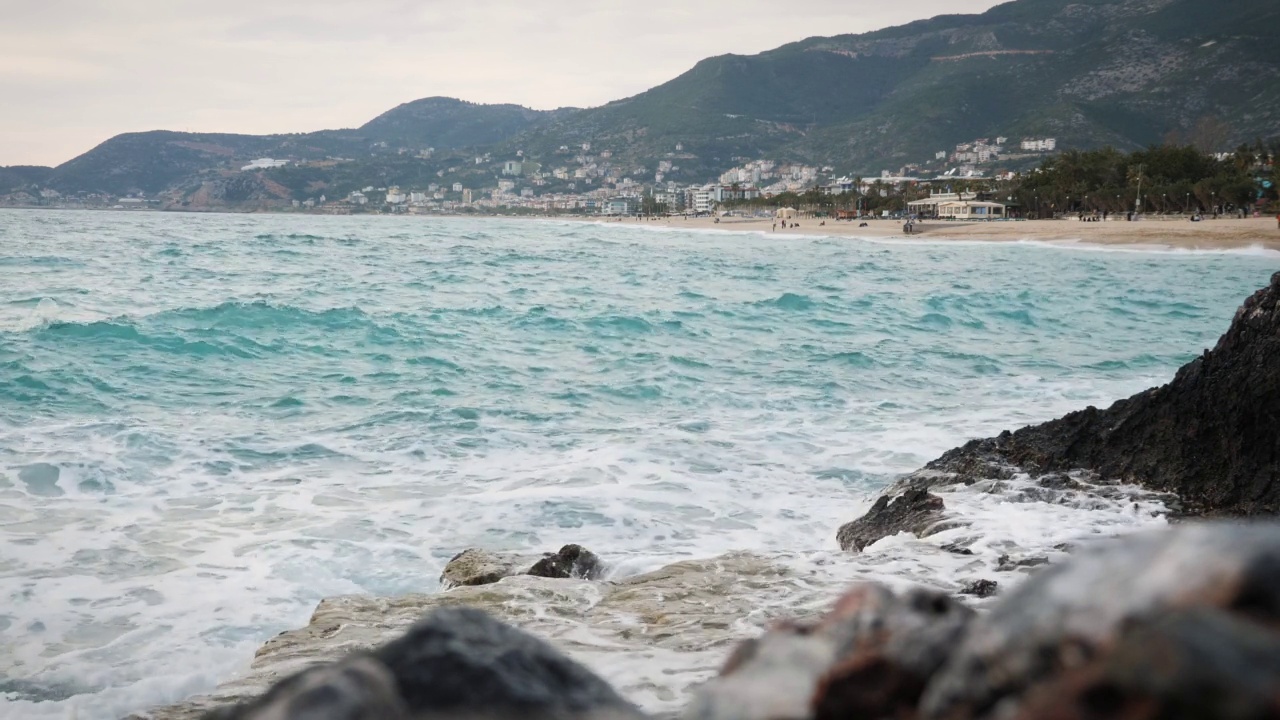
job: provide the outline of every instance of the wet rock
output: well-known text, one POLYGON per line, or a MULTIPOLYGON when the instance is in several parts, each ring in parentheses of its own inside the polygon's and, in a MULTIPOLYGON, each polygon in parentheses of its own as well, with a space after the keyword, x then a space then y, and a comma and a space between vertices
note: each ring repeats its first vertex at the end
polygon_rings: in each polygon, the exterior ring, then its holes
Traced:
POLYGON ((583 718, 606 712, 613 717, 642 717, 639 711, 621 697, 610 685, 544 641, 497 620, 475 608, 455 607, 439 609, 409 630, 403 637, 373 651, 372 655, 391 671, 405 704, 417 719, 466 717, 583 718))
POLYGON ((578 578, 592 580, 598 579, 603 575, 604 567, 597 555, 579 545, 571 544, 563 546, 557 553, 549 553, 532 566, 527 574, 540 577, 555 578, 578 578))
POLYGON ((470 586, 490 584, 520 573, 521 560, 513 556, 498 554, 476 548, 468 548, 452 558, 446 565, 440 578, 442 585, 447 588, 461 586, 470 586))
MULTIPOLYGON (((1162 532, 1128 537, 1083 548, 1067 561, 1039 571, 971 624, 963 641, 930 683, 920 706, 922 718, 978 718, 1018 710, 1020 701, 1044 691, 1042 686, 1066 682, 1071 675, 1125 644, 1127 630, 1146 623, 1185 646, 1188 658, 1247 651, 1233 646, 1241 633, 1225 634, 1216 650, 1206 635, 1195 635, 1190 625, 1176 630, 1159 625, 1159 618, 1184 610, 1211 609, 1273 632, 1280 626, 1280 525, 1187 524, 1162 532)), ((1099 713, 1096 717, 1128 717, 1099 713)))
POLYGON ((941 550, 959 555, 970 556, 975 555, 972 549, 962 546, 957 543, 950 543, 941 546, 941 550))
POLYGON ((911 532, 921 537, 938 530, 943 518, 944 504, 941 498, 928 492, 926 488, 918 485, 911 485, 902 489, 899 494, 881 496, 866 515, 841 527, 836 536, 842 550, 858 552, 882 538, 904 532, 911 532))
POLYGON ((203 720, 292 720, 304 718, 308 720, 409 720, 409 710, 400 695, 395 679, 386 667, 371 657, 358 656, 339 663, 309 669, 279 682, 262 697, 249 703, 210 711, 203 720))
POLYGON ((1184 516, 1244 516, 1280 514, 1280 413, 1274 412, 1280 401, 1280 273, 1274 274, 1268 285, 1246 300, 1214 348, 1180 369, 1171 382, 1117 402, 1105 410, 1090 407, 1052 421, 969 443, 948 452, 905 479, 879 499, 869 514, 839 529, 840 547, 857 551, 879 537, 938 525, 942 520, 941 500, 932 516, 924 491, 948 486, 985 484, 988 491, 1005 493, 1004 483, 1023 476, 1030 479, 1010 495, 1009 499, 1089 507, 1093 497, 1100 507, 1130 494, 1129 483, 1158 494, 1169 512, 1184 516))
POLYGON ((542 640, 505 624, 474 608, 452 607, 434 611, 399 638, 372 651, 331 665, 311 669, 277 683, 265 696, 251 703, 212 713, 208 720, 423 720, 451 718, 516 718, 569 720, 595 718, 642 718, 642 714, 604 681, 542 640))
POLYGON ((1083 666, 1066 672, 1031 692, 1018 711, 1017 720, 1090 720, 1094 718, 1215 718, 1227 720, 1248 720, 1280 717, 1280 631, 1216 609, 1196 608, 1141 618, 1126 626, 1113 647, 1103 649, 1101 655, 1083 666))
POLYGON ((829 613, 814 623, 782 622, 760 637, 742 644, 734 651, 717 678, 700 688, 684 714, 687 720, 786 720, 794 718, 893 717, 912 712, 931 675, 939 668, 974 615, 972 611, 942 593, 919 589, 900 594, 876 584, 861 584, 848 591, 829 613))
POLYGON ((998 590, 998 582, 987 579, 977 579, 963 583, 959 592, 961 594, 975 596, 979 598, 986 598, 995 595, 998 590))
POLYGON ((1268 286, 1247 299, 1214 349, 1181 368, 1169 384, 1134 395, 1103 410, 1091 407, 1050 422, 968 444, 943 456, 928 467, 936 471, 961 473, 980 464, 1013 466, 1037 475, 1083 468, 1105 478, 1135 482, 1153 490, 1173 492, 1182 500, 1186 514, 1243 516, 1280 513, 1280 414, 1273 411, 1280 400, 1280 275, 1276 273, 1268 286))
POLYGON ((1007 554, 1003 554, 998 558, 997 567, 997 571, 1008 572, 1021 568, 1033 568, 1049 564, 1049 558, 1044 556, 1030 556, 1014 558, 1007 554))

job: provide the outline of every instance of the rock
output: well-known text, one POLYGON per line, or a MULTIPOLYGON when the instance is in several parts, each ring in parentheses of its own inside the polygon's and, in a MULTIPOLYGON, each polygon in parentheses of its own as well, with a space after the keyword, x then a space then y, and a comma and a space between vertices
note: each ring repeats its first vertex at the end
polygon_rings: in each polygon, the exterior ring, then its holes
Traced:
POLYGON ((1016 717, 1020 720, 1088 720, 1094 718, 1217 718, 1225 720, 1248 720, 1280 717, 1280 632, 1219 610, 1199 608, 1139 619, 1126 627, 1113 647, 1103 649, 1103 654, 1079 668, 1070 670, 1029 694, 1016 717))
POLYGON ((977 579, 962 584, 959 594, 975 596, 979 598, 986 598, 995 595, 998 589, 998 582, 987 579, 977 579))
POLYGON ((1031 556, 1014 558, 1007 554, 1003 554, 998 558, 997 565, 997 570, 1003 572, 1009 572, 1021 568, 1033 568, 1049 564, 1049 558, 1045 556, 1031 556))
POLYGON ((900 493, 892 498, 888 495, 881 496, 866 515, 841 527, 836 536, 842 550, 859 552, 869 545, 885 537, 908 531, 921 537, 938 529, 943 519, 944 502, 941 498, 928 492, 925 488, 913 485, 903 488, 900 493))
MULTIPOLYGON (((1169 626, 1160 619, 1180 611, 1204 609, 1225 613, 1232 622, 1249 622, 1257 634, 1276 633, 1280 623, 1280 524, 1238 525, 1209 523, 1183 525, 1164 532, 1138 535, 1083 548, 1065 562, 1040 570, 971 624, 962 642, 930 683, 921 702, 921 718, 978 718, 1015 711, 1022 699, 1049 693, 1069 694, 1103 670, 1114 674, 1120 666, 1098 665, 1094 674, 1071 680, 1073 673, 1110 654, 1122 663, 1142 650, 1135 645, 1124 655, 1113 655, 1127 644, 1125 633, 1142 624, 1152 628, 1153 635, 1129 638, 1160 637, 1182 649, 1178 658, 1251 657, 1264 651, 1234 646, 1242 631, 1224 635, 1218 648, 1201 631, 1207 621, 1169 626)), ((1176 682, 1170 679, 1165 690, 1134 685, 1126 692, 1174 693, 1176 682)), ((1172 678, 1185 671, 1172 666, 1158 670, 1172 678)), ((1161 656, 1153 650, 1147 657, 1153 664, 1161 656)), ((1230 682, 1229 676, 1204 682, 1230 682)))
POLYGON ((482 717, 540 718, 643 717, 639 710, 623 699, 610 685, 544 641, 497 620, 475 608, 455 607, 435 610, 402 637, 373 651, 372 655, 391 671, 406 706, 418 720, 429 718, 482 717))
POLYGON ((399 638, 371 651, 335 664, 313 668, 279 682, 261 698, 247 704, 211 713, 210 720, 427 720, 451 718, 517 718, 559 720, 611 718, 634 720, 644 716, 604 681, 542 640, 505 624, 474 608, 452 607, 434 611, 399 638))
POLYGON ((928 680, 943 662, 973 616, 974 612, 941 593, 919 589, 900 594, 876 584, 860 584, 848 591, 828 614, 815 623, 780 622, 762 637, 743 643, 732 654, 718 677, 698 690, 683 716, 688 720, 785 720, 805 718, 898 717, 913 711, 928 680))
POLYGON ((446 565, 440 577, 440 582, 445 588, 482 585, 494 583, 504 578, 519 574, 520 560, 513 556, 500 555, 477 548, 468 548, 452 558, 446 565))
POLYGON ((592 580, 598 579, 603 575, 604 567, 597 555, 579 545, 571 544, 563 546, 557 553, 544 555, 527 573, 534 576, 552 578, 578 578, 592 580))
POLYGON ((131 720, 197 720, 207 711, 257 698, 281 679, 311 667, 369 651, 402 635, 428 612, 445 607, 476 607, 550 642, 573 659, 595 669, 623 695, 658 711, 674 712, 683 707, 690 688, 715 673, 731 646, 758 633, 759 626, 785 614, 817 614, 830 605, 830 588, 794 571, 789 563, 746 553, 736 553, 713 558, 682 561, 649 573, 603 582, 517 575, 489 585, 457 587, 446 592, 388 597, 344 596, 323 599, 304 627, 281 633, 261 646, 249 667, 206 694, 131 715, 131 720), (678 666, 673 685, 672 662, 678 666))
POLYGON ((944 506, 926 491, 946 486, 987 484, 986 491, 1003 492, 1005 481, 1028 476, 1010 500, 1071 504, 1088 508, 1090 496, 1113 501, 1129 492, 1122 484, 1137 485, 1156 494, 1170 511, 1185 516, 1238 516, 1280 514, 1280 413, 1274 412, 1280 400, 1280 273, 1274 274, 1267 286, 1246 300, 1214 348, 1180 369, 1170 383, 1121 400, 1104 410, 1089 407, 1056 420, 972 442, 948 452, 893 486, 865 516, 840 528, 837 539, 845 550, 858 550, 881 537, 906 531, 920 535, 944 521, 944 506))
POLYGON ((213 710, 203 720, 292 720, 305 718, 309 720, 410 720, 409 710, 399 693, 394 676, 383 664, 369 657, 357 656, 342 662, 310 669, 280 681, 262 697, 249 703, 213 710))
POLYGON ((954 554, 968 556, 974 555, 974 551, 972 549, 962 546, 957 543, 950 543, 941 546, 941 550, 954 554))

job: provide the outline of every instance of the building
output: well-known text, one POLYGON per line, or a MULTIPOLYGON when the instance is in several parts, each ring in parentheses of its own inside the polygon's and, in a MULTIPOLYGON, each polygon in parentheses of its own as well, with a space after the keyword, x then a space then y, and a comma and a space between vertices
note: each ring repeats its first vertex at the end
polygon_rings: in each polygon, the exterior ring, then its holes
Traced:
POLYGON ((604 208, 605 215, 616 216, 632 215, 638 213, 640 209, 640 203, 639 198, 632 196, 620 196, 608 200, 604 208))
POLYGON ((405 203, 408 198, 398 187, 394 186, 388 188, 386 195, 386 202, 393 205, 405 203))
POLYGON ((939 206, 945 203, 972 201, 977 201, 977 194, 972 192, 965 193, 931 193, 929 198, 908 202, 908 211, 912 214, 924 217, 941 217, 939 206))
POLYGON ((1024 139, 1021 143, 1021 148, 1023 151, 1036 152, 1051 152, 1056 150, 1056 138, 1047 138, 1045 139, 1024 139))
POLYGON ((473 203, 473 195, 472 190, 468 189, 462 190, 462 203, 468 205, 473 203))
POLYGON ((973 200, 955 200, 938 203, 937 208, 938 218, 961 220, 989 220, 1004 219, 1006 215, 1006 206, 1002 203, 973 200))
POLYGON ((282 167, 288 165, 289 161, 285 160, 277 160, 270 158, 259 158, 242 167, 241 170, 246 171, 282 167))
POLYGON ((520 176, 523 171, 523 163, 519 161, 505 161, 502 173, 507 176, 520 176))
POLYGON ((458 193, 463 192, 463 185, 459 182, 455 182, 452 186, 452 192, 458 193))

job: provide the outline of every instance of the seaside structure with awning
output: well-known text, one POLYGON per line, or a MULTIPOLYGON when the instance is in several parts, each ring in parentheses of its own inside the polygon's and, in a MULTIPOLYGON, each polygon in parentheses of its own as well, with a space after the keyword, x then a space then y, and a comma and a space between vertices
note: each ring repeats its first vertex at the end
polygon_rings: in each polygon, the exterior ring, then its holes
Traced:
POLYGON ((1006 215, 1006 204, 973 200, 957 200, 938 203, 937 208, 937 217, 946 219, 965 220, 987 220, 1004 219, 1006 215))

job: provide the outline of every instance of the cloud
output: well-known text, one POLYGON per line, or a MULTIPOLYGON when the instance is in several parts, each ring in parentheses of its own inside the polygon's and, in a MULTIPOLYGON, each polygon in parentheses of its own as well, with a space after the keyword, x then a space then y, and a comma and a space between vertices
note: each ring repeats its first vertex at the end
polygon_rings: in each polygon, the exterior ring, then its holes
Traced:
POLYGON ((266 133, 355 126, 400 103, 424 96, 447 95, 477 102, 512 102, 539 108, 596 105, 640 92, 674 77, 705 57, 727 53, 752 54, 810 36, 861 32, 942 13, 983 11, 993 0, 905 0, 893 4, 827 0, 781 3, 771 0, 706 1, 650 0, 646 3, 603 3, 598 0, 365 0, 224 0, 214 3, 179 0, 53 0, 22 4, 9 0, 0 37, 0 164, 57 164, 118 133, 154 129, 266 133))

